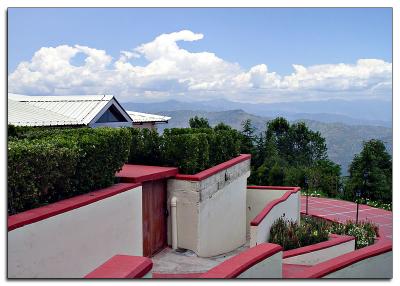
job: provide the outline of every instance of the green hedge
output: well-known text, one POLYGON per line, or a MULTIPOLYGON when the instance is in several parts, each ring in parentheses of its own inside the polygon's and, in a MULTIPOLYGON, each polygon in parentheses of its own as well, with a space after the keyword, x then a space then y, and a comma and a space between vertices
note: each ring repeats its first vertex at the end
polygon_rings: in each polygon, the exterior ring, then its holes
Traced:
POLYGON ((181 173, 194 174, 235 157, 240 154, 240 134, 234 130, 230 130, 206 128, 180 128, 166 129, 161 136, 155 130, 128 128, 48 128, 15 127, 9 126, 8 163, 8 208, 9 214, 13 214, 55 201, 109 186, 114 182, 115 172, 119 170, 126 161, 135 164, 167 166, 177 166, 181 173))
POLYGON ((119 170, 128 158, 132 136, 129 128, 81 128, 79 129, 44 129, 31 130, 20 135, 20 139, 13 138, 9 140, 8 147, 8 211, 10 215, 45 204, 112 185, 114 181, 115 172, 119 170))
POLYGON ((50 141, 44 140, 28 140, 24 139, 8 143, 8 210, 9 214, 14 214, 25 210, 34 208, 46 203, 57 200, 59 198, 65 196, 73 190, 73 184, 72 177, 74 176, 79 154, 77 145, 73 142, 62 142, 62 140, 54 140, 50 141))
POLYGON ((145 129, 132 129, 132 137, 131 152, 129 158, 129 163, 178 167, 181 173, 188 174, 194 174, 228 160, 232 159, 240 154, 240 146, 241 138, 239 133, 235 130, 215 130, 211 128, 173 128, 171 129, 165 129, 163 135, 158 135, 157 131, 152 131, 145 129))

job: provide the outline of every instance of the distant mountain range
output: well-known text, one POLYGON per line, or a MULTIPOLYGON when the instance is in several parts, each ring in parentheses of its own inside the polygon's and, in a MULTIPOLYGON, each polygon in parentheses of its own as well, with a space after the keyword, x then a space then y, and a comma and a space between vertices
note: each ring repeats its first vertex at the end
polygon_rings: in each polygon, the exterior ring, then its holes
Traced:
POLYGON ((183 102, 174 100, 152 103, 122 103, 129 110, 133 110, 145 112, 175 111, 182 110, 209 111, 221 111, 236 110, 240 109, 248 113, 264 117, 273 118, 280 116, 284 117, 290 120, 306 119, 319 121, 327 123, 343 123, 351 125, 367 125, 391 127, 392 123, 392 103, 383 101, 373 100, 354 100, 352 101, 338 100, 296 102, 265 104, 267 103, 246 103, 234 102, 222 99, 217 100, 193 102, 183 102))
POLYGON ((319 131, 326 140, 329 158, 342 166, 342 173, 346 175, 349 165, 353 159, 354 155, 360 152, 362 147, 362 142, 372 139, 379 139, 384 142, 388 151, 392 154, 392 133, 391 122, 362 119, 356 119, 349 117, 339 115, 327 114, 321 114, 293 113, 294 116, 289 116, 282 114, 272 114, 269 116, 261 116, 256 114, 252 114, 242 109, 225 110, 215 105, 209 105, 204 103, 200 103, 194 106, 193 103, 187 103, 175 101, 170 101, 163 103, 123 103, 124 107, 129 110, 133 110, 143 112, 155 113, 172 117, 168 124, 160 124, 158 128, 161 133, 164 128, 183 127, 188 127, 189 118, 196 116, 206 117, 212 126, 222 122, 231 126, 236 129, 241 130, 241 123, 246 119, 251 119, 254 126, 258 132, 264 131, 266 122, 278 116, 283 116, 292 122, 301 121, 305 122, 313 131, 319 131), (193 110, 186 108, 194 108, 193 110))

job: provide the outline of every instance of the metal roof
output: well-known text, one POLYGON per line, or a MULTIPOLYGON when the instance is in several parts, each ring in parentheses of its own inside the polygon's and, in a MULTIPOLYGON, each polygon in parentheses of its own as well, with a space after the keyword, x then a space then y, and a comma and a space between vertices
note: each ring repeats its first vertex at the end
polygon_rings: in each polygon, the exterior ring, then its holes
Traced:
POLYGON ((90 123, 93 119, 108 103, 108 102, 114 98, 112 95, 101 95, 79 96, 29 96, 8 93, 8 99, 26 103, 29 105, 50 111, 66 117, 70 120, 75 120, 81 124, 86 125, 90 123))
POLYGON ((60 114, 44 109, 33 106, 24 102, 19 102, 14 100, 8 99, 8 123, 17 126, 48 126, 71 125, 80 125, 78 121, 60 114))
POLYGON ((134 123, 156 122, 169 122, 167 121, 171 119, 171 117, 164 116, 152 114, 143 113, 131 111, 127 111, 127 112, 132 119, 134 123))
POLYGON ((167 122, 171 117, 157 115, 124 110, 115 98, 111 95, 82 95, 60 96, 31 96, 8 93, 8 123, 21 126, 43 126, 66 125, 86 125, 93 124, 101 112, 107 110, 111 103, 117 106, 130 123, 132 118, 134 123, 157 122, 167 122))

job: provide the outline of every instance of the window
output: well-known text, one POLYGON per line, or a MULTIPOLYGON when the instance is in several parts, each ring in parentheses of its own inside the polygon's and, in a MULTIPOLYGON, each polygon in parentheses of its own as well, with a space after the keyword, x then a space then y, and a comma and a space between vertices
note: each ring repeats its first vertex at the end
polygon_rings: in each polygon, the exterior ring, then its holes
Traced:
POLYGON ((127 122, 126 118, 122 115, 120 111, 113 105, 111 105, 107 111, 97 120, 97 123, 116 122, 127 122))

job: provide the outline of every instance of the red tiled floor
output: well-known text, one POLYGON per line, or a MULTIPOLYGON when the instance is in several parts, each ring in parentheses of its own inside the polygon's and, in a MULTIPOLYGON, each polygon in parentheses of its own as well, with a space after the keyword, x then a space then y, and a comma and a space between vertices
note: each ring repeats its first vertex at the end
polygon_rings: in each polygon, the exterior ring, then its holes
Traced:
MULTIPOLYGON (((345 222, 348 220, 356 220, 356 204, 352 202, 326 198, 308 197, 308 208, 309 214, 318 215, 330 219, 334 219, 340 222, 345 222)), ((359 220, 368 220, 374 222, 379 226, 381 237, 392 239, 392 225, 393 219, 392 212, 381 209, 374 208, 366 205, 359 205, 359 220)), ((306 208, 306 196, 301 196, 302 211, 305 212, 306 208)))

